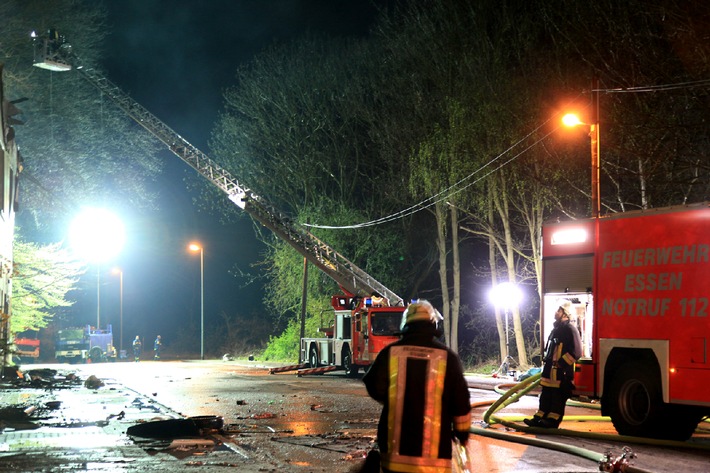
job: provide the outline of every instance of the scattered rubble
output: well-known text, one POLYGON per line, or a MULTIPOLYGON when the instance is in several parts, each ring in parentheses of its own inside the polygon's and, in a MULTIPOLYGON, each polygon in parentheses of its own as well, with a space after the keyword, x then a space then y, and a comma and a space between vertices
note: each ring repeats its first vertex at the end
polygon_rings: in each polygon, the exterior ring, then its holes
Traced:
MULTIPOLYGON (((142 453, 127 455, 136 466, 141 455, 155 456, 155 462, 180 460, 182 466, 231 467, 260 464, 274 466, 285 461, 290 465, 311 466, 317 464, 310 458, 320 458, 329 451, 338 453, 339 459, 352 465, 363 460, 373 440, 359 431, 365 426, 367 432, 374 432, 375 421, 370 419, 355 427, 352 420, 344 423, 350 432, 334 433, 344 422, 331 423, 328 419, 338 410, 332 408, 332 403, 314 400, 294 410, 288 403, 299 396, 292 393, 282 394, 283 399, 264 397, 238 397, 218 406, 230 420, 243 419, 243 424, 225 424, 221 416, 199 416, 187 418, 163 404, 171 401, 164 388, 140 392, 114 384, 114 371, 101 372, 90 366, 82 367, 75 374, 46 370, 20 371, 14 378, 0 381, 0 431, 9 445, 22 445, 21 429, 41 429, 31 433, 53 445, 61 444, 72 450, 76 438, 87 438, 80 444, 105 445, 109 448, 134 449, 142 453), (304 428, 303 422, 326 422, 331 434, 318 436, 312 427, 304 428), (57 392, 71 387, 71 392, 57 392), (155 400, 159 392, 161 403, 155 400), (307 417, 305 421, 300 419, 304 413, 307 417)), ((205 393, 204 398, 212 402, 229 400, 217 394, 205 393)), ((6 460, 11 453, 17 459, 17 452, 0 453, 6 460)), ((26 465, 18 459, 12 465, 26 465)), ((46 459, 54 458, 52 453, 47 453, 46 459)), ((14 471, 26 471, 20 466, 14 471)))
MULTIPOLYGON (((44 397, 51 396, 55 390, 71 388, 79 386, 81 382, 75 374, 62 375, 53 369, 34 369, 23 372, 19 367, 6 368, 2 371, 5 375, 0 383, 0 390, 7 392, 20 392, 24 389, 39 390, 45 391, 48 396, 35 396, 31 398, 33 402, 14 403, 16 404, 0 403, 0 432, 7 430, 34 430, 42 426, 41 421, 46 420, 48 412, 59 409, 61 402, 54 400, 44 401, 44 397), (6 376, 12 372, 14 376, 6 376)), ((21 398, 20 396, 11 396, 10 399, 21 398)))
POLYGON ((60 374, 57 370, 45 368, 46 369, 34 369, 23 372, 19 367, 6 367, 4 370, 4 375, 0 383, 0 388, 36 388, 52 390, 76 387, 81 382, 75 373, 64 374, 60 374), (12 372, 12 375, 7 374, 12 372))
POLYGON ((223 418, 219 416, 195 416, 183 419, 173 419, 145 422, 129 427, 126 432, 130 437, 150 438, 157 439, 174 439, 190 437, 200 437, 216 433, 222 433, 222 429, 224 425, 223 418))
POLYGON ((104 386, 106 384, 105 383, 94 375, 90 375, 86 380, 84 383, 84 386, 90 389, 97 389, 104 386))

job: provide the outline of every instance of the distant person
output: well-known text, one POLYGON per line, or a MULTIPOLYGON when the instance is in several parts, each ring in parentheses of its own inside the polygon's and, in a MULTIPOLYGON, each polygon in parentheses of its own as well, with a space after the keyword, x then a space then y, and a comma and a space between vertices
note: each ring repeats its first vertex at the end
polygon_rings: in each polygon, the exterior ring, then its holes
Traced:
POLYGON ((548 338, 540 384, 543 388, 539 400, 539 409, 531 419, 524 419, 525 424, 532 427, 557 428, 564 417, 566 402, 571 396, 574 389, 574 364, 582 356, 582 346, 579 331, 575 324, 571 322, 572 312, 572 303, 568 300, 562 300, 555 314, 555 321, 551 332, 548 338))
POLYGON ((162 343, 160 334, 159 336, 158 334, 154 342, 154 360, 160 360, 162 348, 162 343))
POLYGON ((140 339, 138 335, 137 335, 134 340, 132 346, 133 344, 133 348, 134 358, 135 362, 139 362, 142 350, 142 344, 140 339))
POLYGON ((471 410, 469 392, 459 357, 438 340, 440 333, 436 325, 442 320, 441 314, 427 301, 419 301, 408 306, 403 316, 402 338, 386 347, 381 351, 363 379, 369 395, 383 406, 378 426, 377 437, 380 454, 380 465, 383 472, 452 472, 452 441, 456 437, 464 447, 468 440, 471 423, 471 410))

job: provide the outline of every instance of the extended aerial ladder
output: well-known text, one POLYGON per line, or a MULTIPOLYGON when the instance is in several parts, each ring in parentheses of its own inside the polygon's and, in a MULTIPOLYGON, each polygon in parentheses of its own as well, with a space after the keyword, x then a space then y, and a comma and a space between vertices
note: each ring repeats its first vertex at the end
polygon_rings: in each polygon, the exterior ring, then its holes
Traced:
POLYGON ((238 181, 226 170, 214 162, 205 154, 169 127, 95 69, 84 65, 80 58, 73 53, 71 46, 55 30, 50 30, 47 38, 41 39, 33 34, 35 45, 34 66, 57 72, 76 70, 91 84, 110 99, 129 116, 169 148, 172 152, 225 193, 232 202, 240 207, 256 220, 289 244, 309 261, 329 276, 343 289, 353 296, 368 297, 375 293, 387 298, 392 306, 402 306, 404 300, 342 255, 271 205, 266 200, 238 181))

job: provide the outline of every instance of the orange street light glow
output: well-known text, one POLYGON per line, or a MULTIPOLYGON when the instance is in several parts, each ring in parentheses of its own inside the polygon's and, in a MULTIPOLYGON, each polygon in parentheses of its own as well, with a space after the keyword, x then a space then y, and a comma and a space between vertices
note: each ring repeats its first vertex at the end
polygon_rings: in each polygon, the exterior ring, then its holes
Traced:
POLYGON ((570 113, 563 116, 562 121, 565 126, 572 127, 584 124, 584 123, 580 121, 577 115, 572 113, 570 113))

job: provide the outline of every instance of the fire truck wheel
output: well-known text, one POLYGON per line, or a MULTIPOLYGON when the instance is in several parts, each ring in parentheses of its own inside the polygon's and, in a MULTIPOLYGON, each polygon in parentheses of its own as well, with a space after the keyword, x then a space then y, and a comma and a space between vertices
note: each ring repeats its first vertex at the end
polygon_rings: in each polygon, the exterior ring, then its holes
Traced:
POLYGON ((344 369, 347 376, 352 377, 357 376, 359 370, 358 366, 353 364, 352 353, 347 345, 343 347, 342 354, 342 364, 344 369))
POLYGON ((668 419, 668 424, 666 425, 667 433, 667 439, 684 441, 689 439, 693 434, 704 416, 691 406, 667 405, 668 419))
POLYGON ((93 346, 95 347, 92 347, 89 353, 89 357, 92 363, 97 363, 102 361, 103 356, 103 352, 101 348, 97 346, 93 346))
POLYGON ((613 377, 610 386, 609 396, 604 397, 610 401, 610 415, 613 424, 619 434, 642 437, 661 438, 667 438, 668 432, 664 422, 668 420, 664 414, 661 389, 660 376, 649 364, 636 362, 623 365, 613 377))
POLYGON ((314 368, 318 367, 319 363, 319 359, 317 350, 315 346, 311 346, 309 352, 309 366, 310 368, 314 368))

